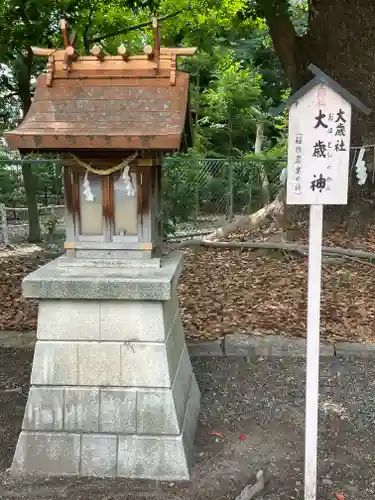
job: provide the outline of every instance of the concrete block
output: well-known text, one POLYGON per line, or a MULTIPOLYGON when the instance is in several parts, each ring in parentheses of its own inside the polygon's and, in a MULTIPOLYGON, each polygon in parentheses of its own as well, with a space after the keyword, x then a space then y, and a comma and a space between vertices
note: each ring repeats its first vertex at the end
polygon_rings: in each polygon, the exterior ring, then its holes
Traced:
POLYGON ((164 341, 167 333, 165 329, 163 314, 163 301, 104 301, 101 303, 100 326, 100 339, 106 341, 110 340, 133 341, 164 341))
POLYGON ((173 435, 179 435, 181 431, 178 419, 171 389, 153 389, 151 390, 139 389, 138 398, 138 422, 137 431, 139 434, 158 435, 162 434, 173 435))
POLYGON ((80 300, 76 301, 70 300, 41 300, 39 304, 37 338, 45 340, 99 340, 99 301, 86 301, 80 300))
POLYGON ((195 451, 194 444, 194 440, 199 413, 200 407, 200 401, 201 397, 194 373, 193 372, 189 396, 187 404, 186 409, 183 427, 182 439, 188 464, 191 464, 193 460, 195 451))
POLYGON ((132 478, 163 480, 183 480, 190 479, 189 474, 189 468, 181 436, 171 437, 120 436, 118 446, 118 475, 123 477, 132 478))
POLYGON ((76 385, 78 382, 78 354, 77 344, 72 342, 46 341, 37 341, 35 348, 31 379, 31 385, 76 385))
POLYGON ((166 301, 170 299, 175 290, 178 278, 182 269, 182 255, 177 252, 173 252, 162 258, 161 268, 144 267, 139 269, 125 268, 98 268, 90 266, 83 267, 59 265, 59 258, 49 263, 30 274, 23 281, 22 286, 24 296, 30 298, 53 299, 72 299, 77 300, 81 299, 114 300, 149 300, 154 301, 161 300, 166 301))
POLYGON ((205 341, 197 343, 192 343, 188 344, 189 356, 194 357, 224 356, 222 344, 220 340, 215 341, 205 341))
MULTIPOLYGON (((279 357, 306 357, 306 340, 301 338, 293 338, 269 335, 265 336, 257 336, 238 334, 225 335, 224 344, 225 355, 230 356, 261 356, 268 357, 272 356, 279 357)), ((322 357, 333 356, 334 352, 333 347, 328 344, 322 343, 320 347, 320 354, 322 357)))
POLYGON ((92 432, 98 432, 99 408, 99 389, 82 388, 78 387, 76 388, 68 388, 65 390, 64 421, 64 426, 65 430, 73 431, 92 432))
POLYGON ((182 427, 185 414, 186 406, 189 395, 193 373, 193 372, 188 352, 186 346, 183 351, 173 384, 172 388, 172 392, 178 420, 180 428, 182 427))
POLYGON ((168 363, 166 345, 163 343, 126 343, 121 345, 121 385, 129 387, 171 387, 171 380, 168 363))
POLYGON ((79 434, 30 432, 22 431, 19 437, 11 469, 12 474, 33 475, 75 475, 79 473, 81 439, 79 434))
POLYGON ((173 382, 177 367, 181 357, 184 346, 184 337, 181 319, 177 316, 166 343, 125 342, 121 346, 121 367, 122 365, 121 379, 122 385, 130 387, 161 387, 170 388, 173 382))
POLYGON ((110 388, 100 390, 100 404, 99 427, 99 432, 118 433, 135 433, 137 426, 137 391, 134 389, 108 389, 110 388))
POLYGON ((46 431, 50 430, 59 431, 63 431, 63 416, 64 394, 64 388, 31 387, 29 393, 23 421, 22 428, 24 430, 42 430, 46 431))
POLYGON ((81 474, 85 476, 115 477, 117 473, 117 436, 103 435, 97 435, 87 434, 82 436, 81 467, 81 474))
POLYGON ((340 357, 349 358, 371 358, 375 357, 375 344, 370 344, 348 343, 342 342, 335 345, 336 356, 340 357))
POLYGON ((184 333, 182 322, 180 315, 177 315, 167 340, 167 352, 169 369, 171 381, 173 382, 177 369, 179 363, 185 346, 185 342, 184 333))
POLYGON ((180 314, 179 303, 178 295, 176 289, 172 293, 171 299, 163 302, 163 310, 164 328, 166 336, 167 337, 174 323, 177 314, 180 314))
POLYGON ((78 374, 79 385, 96 386, 120 386, 120 351, 121 343, 93 342, 81 342, 78 349, 79 355, 79 376, 78 374))

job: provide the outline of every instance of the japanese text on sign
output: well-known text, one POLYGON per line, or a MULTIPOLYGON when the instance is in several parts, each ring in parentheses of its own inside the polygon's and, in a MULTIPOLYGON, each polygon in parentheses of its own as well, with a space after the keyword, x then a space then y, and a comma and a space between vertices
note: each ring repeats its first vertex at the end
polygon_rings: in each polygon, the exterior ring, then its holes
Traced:
POLYGON ((291 106, 289 116, 288 172, 287 191, 287 204, 347 204, 347 198, 350 134, 351 106, 338 94, 329 87, 322 84, 318 84, 291 106))

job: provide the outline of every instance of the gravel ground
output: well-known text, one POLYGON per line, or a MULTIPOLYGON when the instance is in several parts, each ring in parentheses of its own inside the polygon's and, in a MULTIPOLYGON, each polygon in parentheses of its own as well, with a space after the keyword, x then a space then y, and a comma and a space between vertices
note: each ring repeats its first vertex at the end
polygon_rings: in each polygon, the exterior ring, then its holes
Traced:
MULTIPOLYGON (((42 479, 29 478, 17 479, 10 477, 5 470, 10 466, 27 396, 32 351, 25 349, 0 349, 0 471, 0 499, 45 500, 64 498, 75 500, 163 499, 168 500, 233 500, 260 468, 266 468, 270 480, 266 490, 257 498, 265 500, 303 499, 304 359, 259 359, 250 363, 241 358, 208 358, 193 362, 202 394, 201 415, 196 437, 197 454, 190 482, 178 484, 141 481, 62 478, 42 479), (3 391, 17 387, 23 388, 21 393, 3 391)), ((375 367, 363 360, 345 361, 335 358, 326 358, 321 365, 320 431, 319 452, 319 500, 332 499, 334 492, 343 491, 347 500, 368 500, 375 495, 375 465, 373 437, 375 418, 375 367)))

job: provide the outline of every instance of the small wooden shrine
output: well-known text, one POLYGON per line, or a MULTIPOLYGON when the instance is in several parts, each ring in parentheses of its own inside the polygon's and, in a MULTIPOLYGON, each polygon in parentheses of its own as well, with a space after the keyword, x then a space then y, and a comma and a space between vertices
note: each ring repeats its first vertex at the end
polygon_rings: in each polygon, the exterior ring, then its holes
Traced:
POLYGON ((34 54, 48 56, 48 73, 38 77, 34 101, 22 124, 6 136, 9 146, 25 152, 39 151, 61 153, 64 170, 67 222, 66 253, 29 274, 22 282, 23 296, 38 300, 38 322, 30 388, 23 421, 11 468, 14 474, 119 477, 172 481, 189 479, 194 450, 193 444, 200 403, 200 395, 186 346, 177 293, 177 284, 182 268, 182 256, 176 251, 162 256, 161 167, 165 153, 178 150, 189 142, 188 75, 176 70, 177 55, 194 55, 195 49, 168 49, 160 47, 158 24, 153 22, 154 44, 145 47, 143 55, 130 55, 122 45, 117 56, 106 55, 96 45, 89 56, 77 56, 74 37, 69 38, 66 23, 61 21, 64 49, 58 50, 34 48, 34 54))
POLYGON ((32 48, 34 55, 48 57, 47 72, 37 79, 35 95, 29 112, 18 128, 6 134, 9 147, 19 149, 22 153, 39 152, 60 152, 64 167, 64 180, 67 211, 67 240, 65 244, 68 257, 97 258, 150 257, 159 255, 162 235, 161 192, 161 167, 164 155, 190 145, 191 139, 188 92, 189 84, 188 74, 177 71, 177 56, 194 56, 196 48, 165 48, 160 46, 160 33, 157 19, 153 19, 153 46, 147 44, 142 55, 130 55, 124 45, 118 46, 118 56, 106 55, 100 46, 94 46, 89 56, 79 56, 75 46, 75 34, 69 37, 66 20, 62 19, 60 24, 64 45, 63 49, 32 48))

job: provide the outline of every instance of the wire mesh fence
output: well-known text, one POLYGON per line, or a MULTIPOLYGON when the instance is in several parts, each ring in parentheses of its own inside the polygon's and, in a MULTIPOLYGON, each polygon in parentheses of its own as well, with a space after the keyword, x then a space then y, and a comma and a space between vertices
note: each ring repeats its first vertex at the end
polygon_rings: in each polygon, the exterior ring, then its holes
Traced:
POLYGON ((164 167, 164 210, 166 218, 176 235, 181 235, 199 234, 209 232, 231 220, 237 215, 251 212, 257 209, 262 203, 262 181, 266 178, 269 196, 273 196, 278 188, 280 172, 285 164, 284 160, 274 160, 262 161, 251 159, 237 159, 231 158, 209 159, 190 161, 188 165, 184 164, 172 157, 166 160, 164 167))

